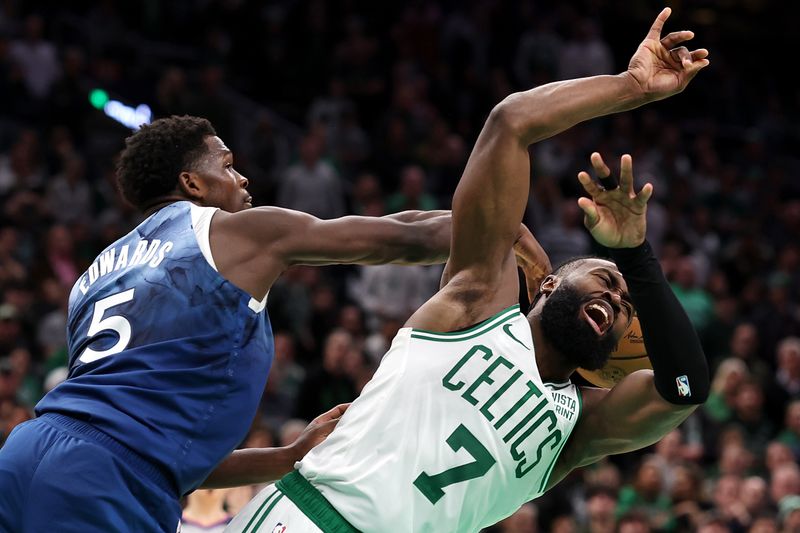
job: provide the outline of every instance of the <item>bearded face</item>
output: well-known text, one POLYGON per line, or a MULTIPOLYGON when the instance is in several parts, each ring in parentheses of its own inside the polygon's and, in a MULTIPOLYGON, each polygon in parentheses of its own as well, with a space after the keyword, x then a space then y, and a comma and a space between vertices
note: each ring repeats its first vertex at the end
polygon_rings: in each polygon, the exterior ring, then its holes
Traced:
POLYGON ((582 294, 574 287, 566 283, 561 283, 550 295, 543 305, 541 316, 542 331, 548 342, 573 365, 589 370, 601 369, 607 361, 618 340, 613 327, 598 327, 598 323, 608 319, 608 307, 603 306, 596 294, 582 294))

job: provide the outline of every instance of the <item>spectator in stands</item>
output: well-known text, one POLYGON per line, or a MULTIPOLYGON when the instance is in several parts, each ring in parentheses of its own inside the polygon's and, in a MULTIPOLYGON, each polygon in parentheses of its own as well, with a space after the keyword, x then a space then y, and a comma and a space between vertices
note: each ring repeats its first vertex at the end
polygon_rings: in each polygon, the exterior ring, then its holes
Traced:
POLYGON ((13 42, 10 49, 10 56, 22 70, 26 86, 31 95, 40 100, 45 100, 49 94, 53 83, 58 79, 60 72, 60 67, 55 46, 50 42, 44 39, 44 20, 38 15, 32 14, 25 21, 25 29, 24 38, 13 42))
POLYGON ((437 203, 435 198, 426 191, 426 173, 419 165, 410 165, 403 168, 400 174, 400 188, 386 199, 386 209, 388 213, 394 213, 406 210, 433 210, 437 209, 437 203))
POLYGON ((187 496, 181 519, 180 532, 185 533, 222 533, 232 518, 231 514, 224 509, 224 505, 226 494, 226 489, 198 489, 187 496))
POLYGON ((335 330, 328 335, 324 345, 322 357, 322 365, 308 373, 299 391, 295 411, 295 416, 306 420, 312 420, 317 412, 322 412, 339 404, 352 401, 357 395, 352 381, 345 373, 345 368, 344 364, 349 352, 354 349, 351 335, 343 330, 335 330), (319 411, 321 406, 323 410, 319 411))
POLYGON ((617 491, 613 488, 602 485, 594 485, 588 487, 585 492, 586 508, 586 523, 584 526, 584 530, 590 533, 614 533, 616 528, 616 516, 615 512, 617 505, 617 491))
POLYGON ((800 469, 795 462, 784 464, 776 468, 771 472, 769 492, 771 500, 774 505, 779 505, 787 496, 800 495, 800 469))
POLYGON ((335 218, 345 214, 345 197, 342 183, 334 167, 321 159, 323 147, 323 141, 317 134, 307 134, 300 145, 300 161, 287 169, 278 189, 277 205, 306 212, 323 219, 335 218))
POLYGON ((752 452, 757 452, 765 448, 774 431, 772 424, 763 411, 764 399, 762 387, 759 383, 752 381, 745 381, 739 388, 737 392, 734 407, 734 416, 731 424, 735 427, 739 428, 743 435, 745 447, 752 452))
POLYGON ((713 378, 709 398, 702 408, 706 416, 716 423, 723 423, 729 421, 733 416, 736 398, 740 386, 750 375, 745 363, 737 358, 730 358, 722 361, 719 365, 713 378))
POLYGON ((671 513, 671 503, 669 497, 665 494, 663 480, 659 466, 649 459, 641 463, 637 470, 633 483, 622 488, 619 495, 619 502, 617 508, 617 516, 621 517, 630 511, 634 511, 644 514, 648 519, 651 526, 657 529, 674 527, 674 518, 671 513))
POLYGON ((787 406, 785 412, 784 427, 777 437, 778 441, 790 447, 794 454, 796 459, 800 460, 800 399, 791 401, 787 406))

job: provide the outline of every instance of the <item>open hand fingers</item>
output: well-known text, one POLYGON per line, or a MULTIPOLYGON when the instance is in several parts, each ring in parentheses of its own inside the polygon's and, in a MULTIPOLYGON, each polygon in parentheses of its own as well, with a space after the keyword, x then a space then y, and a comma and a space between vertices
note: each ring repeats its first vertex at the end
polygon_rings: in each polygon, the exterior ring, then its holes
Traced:
POLYGON ((598 186, 587 172, 581 171, 578 175, 578 179, 584 189, 591 197, 595 197, 604 191, 598 186))
POLYGON ((321 424, 333 420, 338 420, 344 413, 350 405, 350 403, 346 403, 344 404, 340 404, 336 406, 328 411, 318 416, 312 421, 310 425, 317 424, 321 424))
POLYGON ((593 152, 590 157, 590 160, 593 167, 599 178, 603 178, 607 177, 611 174, 611 170, 609 168, 605 163, 601 155, 597 152, 593 152))
POLYGON ((619 184, 616 178, 612 174, 610 169, 604 162, 601 155, 596 152, 591 155, 591 161, 600 183, 604 191, 610 191, 618 188, 619 184))
POLYGON ((694 36, 694 32, 686 30, 682 31, 671 32, 660 40, 662 45, 669 50, 677 46, 686 41, 691 40, 694 36))
POLYGON ((686 82, 690 81, 699 71, 709 65, 710 61, 707 59, 700 59, 684 65, 684 70, 686 73, 686 82))
POLYGON ((633 194, 633 181, 632 158, 629 154, 624 154, 620 160, 620 189, 627 194, 633 194))
POLYGON ((691 65, 692 61, 692 56, 688 49, 684 46, 679 46, 681 47, 674 48, 669 51, 671 59, 677 64, 681 65, 685 68, 691 65))
POLYGON ((671 13, 671 9, 668 7, 662 10, 657 17, 651 27, 647 35, 646 39, 660 40, 663 27, 666 21, 669 17, 671 13))
POLYGON ((584 223, 587 229, 593 228, 599 221, 599 214, 596 206, 594 202, 588 198, 582 197, 578 199, 578 204, 584 213, 584 223))
POLYGON ((653 192, 653 184, 648 183, 643 186, 641 191, 636 195, 635 201, 639 206, 644 207, 648 202, 653 192))
POLYGON ((709 63, 706 59, 708 55, 708 49, 699 49, 691 52, 685 47, 681 46, 670 50, 670 58, 676 65, 680 65, 684 70, 689 72, 698 71, 708 65, 709 63))

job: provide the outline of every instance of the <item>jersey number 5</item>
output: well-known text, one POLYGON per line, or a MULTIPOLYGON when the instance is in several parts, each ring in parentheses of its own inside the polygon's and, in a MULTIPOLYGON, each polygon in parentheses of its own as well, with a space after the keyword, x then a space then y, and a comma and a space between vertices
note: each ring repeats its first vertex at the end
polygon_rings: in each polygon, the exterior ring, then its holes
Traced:
POLYGON ((462 423, 445 441, 454 452, 462 448, 473 457, 475 461, 448 469, 438 474, 430 475, 423 471, 413 483, 432 504, 436 504, 444 495, 443 487, 484 476, 496 462, 490 453, 480 442, 462 423))
POLYGON ((84 363, 89 363, 120 352, 126 348, 131 338, 131 324, 124 316, 114 315, 104 318, 103 317, 108 309, 133 300, 134 288, 98 300, 95 304, 92 320, 87 333, 87 337, 92 337, 103 331, 111 330, 117 333, 119 337, 117 342, 108 349, 97 351, 87 347, 78 359, 84 363))

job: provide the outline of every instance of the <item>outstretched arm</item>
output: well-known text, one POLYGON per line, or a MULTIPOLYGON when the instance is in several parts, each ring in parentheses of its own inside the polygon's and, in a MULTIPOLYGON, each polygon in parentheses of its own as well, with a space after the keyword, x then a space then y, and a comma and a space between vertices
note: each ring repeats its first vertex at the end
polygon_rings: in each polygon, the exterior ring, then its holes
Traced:
POLYGON ((261 207, 234 213, 217 211, 211 222, 210 235, 211 251, 220 274, 258 300, 262 298, 278 277, 290 266, 299 264, 314 265, 339 264, 431 264, 442 263, 446 260, 450 246, 451 217, 449 211, 419 212, 407 212, 381 217, 348 216, 331 220, 322 220, 302 212, 274 207, 261 207))
MULTIPOLYGON (((510 95, 492 110, 472 152, 453 199, 453 225, 451 251, 446 269, 450 280, 440 300, 450 298, 449 305, 458 304, 466 315, 460 322, 476 321, 516 301, 518 291, 514 258, 510 251, 528 199, 530 171, 528 146, 558 133, 580 122, 596 117, 628 110, 682 91, 697 72, 708 64, 706 50, 690 52, 683 47, 672 48, 694 36, 690 31, 674 32, 661 39, 661 30, 671 11, 667 7, 659 15, 633 57, 626 72, 615 76, 600 76, 552 83, 528 91, 510 95)), ((428 309, 412 318, 410 325, 444 328, 460 326, 432 318, 443 316, 439 309, 428 309)), ((428 307, 434 308, 441 302, 434 302, 428 307)))
POLYGON ((318 265, 344 263, 369 264, 399 263, 406 264, 433 264, 445 262, 448 254, 451 216, 449 211, 408 211, 380 217, 348 216, 330 220, 322 220, 302 212, 269 208, 253 210, 253 215, 264 219, 260 227, 268 242, 272 242, 271 250, 288 265, 305 264, 318 265))
POLYGON ((296 461, 300 460, 310 450, 325 439, 333 430, 350 404, 341 404, 314 419, 293 444, 285 447, 267 448, 256 448, 236 450, 219 464, 203 483, 201 488, 223 488, 262 483, 277 480, 292 470, 296 461))
MULTIPOLYGON (((654 443, 678 425, 706 400, 710 387, 707 363, 698 337, 686 313, 672 291, 649 245, 644 239, 646 206, 653 189, 649 183, 638 194, 633 191, 632 159, 627 155, 622 157, 619 189, 606 191, 597 186, 585 172, 580 173, 578 177, 591 198, 583 198, 578 202, 585 214, 585 224, 597 241, 608 247, 627 285, 627 290, 637 311, 653 371, 640 371, 630 374, 611 390, 584 388, 584 412, 559 459, 547 486, 552 486, 574 468, 593 463, 605 456, 639 449, 654 443)), ((592 155, 592 162, 599 176, 608 176, 609 170, 598 153, 592 155)))

